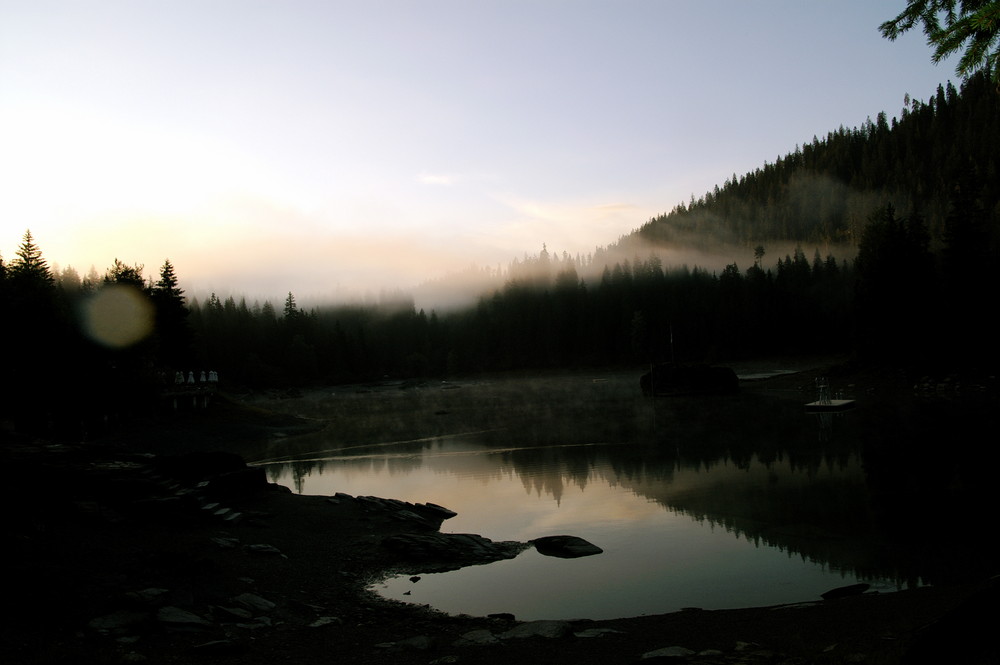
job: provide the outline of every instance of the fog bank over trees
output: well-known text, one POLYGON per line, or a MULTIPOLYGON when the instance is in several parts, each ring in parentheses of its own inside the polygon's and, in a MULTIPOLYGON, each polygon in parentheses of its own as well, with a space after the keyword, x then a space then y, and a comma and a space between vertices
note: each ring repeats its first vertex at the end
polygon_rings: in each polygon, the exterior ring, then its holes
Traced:
POLYGON ((723 362, 764 356, 836 353, 922 375, 988 376, 996 372, 999 358, 990 325, 992 295, 998 291, 998 219, 1000 215, 1000 96, 985 76, 973 77, 959 92, 948 86, 926 103, 909 101, 900 120, 879 119, 857 130, 840 130, 668 213, 585 257, 543 249, 494 268, 478 268, 424 287, 451 293, 452 304, 435 309, 418 303, 413 292, 385 291, 359 303, 303 304, 290 291, 278 301, 231 295, 190 298, 168 258, 151 277, 144 267, 116 260, 101 274, 53 266, 28 230, 11 259, 0 258, 0 307, 5 313, 9 379, 19 390, 0 407, 2 418, 15 424, 82 431, 103 427, 128 414, 155 412, 177 373, 217 371, 221 387, 236 390, 363 381, 456 376, 487 372, 641 366, 653 362, 723 362))

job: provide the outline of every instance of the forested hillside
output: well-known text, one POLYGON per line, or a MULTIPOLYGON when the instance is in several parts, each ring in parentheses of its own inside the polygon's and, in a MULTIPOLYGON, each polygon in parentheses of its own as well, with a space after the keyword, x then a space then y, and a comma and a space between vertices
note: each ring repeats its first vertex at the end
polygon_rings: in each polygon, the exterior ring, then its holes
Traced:
POLYGON ((0 259, 0 308, 9 349, 4 380, 17 389, 0 407, 0 418, 22 427, 98 429, 126 415, 155 411, 177 376, 217 372, 223 389, 330 384, 378 379, 443 377, 482 372, 643 365, 653 362, 720 362, 771 355, 849 353, 864 362, 901 368, 913 375, 991 375, 998 366, 997 344, 991 327, 998 276, 1000 94, 985 77, 974 77, 959 91, 944 86, 928 103, 910 101, 901 118, 835 132, 652 221, 610 247, 586 257, 541 253, 512 262, 503 273, 503 285, 481 295, 474 306, 449 312, 419 311, 410 300, 301 309, 290 292, 282 306, 213 295, 204 302, 188 300, 168 259, 155 279, 118 260, 101 276, 51 268, 28 231, 11 261, 0 259), (730 239, 754 250, 754 262, 717 269, 663 263, 658 247, 683 242, 709 243, 730 239), (823 254, 811 248, 833 239, 850 243, 852 259, 823 254), (783 256, 769 247, 790 240, 799 247, 783 256))
POLYGON ((902 215, 919 214, 926 222, 934 247, 940 247, 957 187, 962 187, 961 195, 972 199, 995 220, 1000 210, 1000 95, 987 74, 974 76, 958 91, 950 84, 938 87, 936 94, 925 102, 906 96, 900 116, 889 121, 884 111, 858 128, 847 129, 843 126, 750 173, 733 177, 696 200, 650 220, 622 243, 629 246, 639 239, 656 243, 687 242, 708 243, 720 240, 748 245, 784 240, 803 243, 858 242, 872 210, 891 203, 902 215))

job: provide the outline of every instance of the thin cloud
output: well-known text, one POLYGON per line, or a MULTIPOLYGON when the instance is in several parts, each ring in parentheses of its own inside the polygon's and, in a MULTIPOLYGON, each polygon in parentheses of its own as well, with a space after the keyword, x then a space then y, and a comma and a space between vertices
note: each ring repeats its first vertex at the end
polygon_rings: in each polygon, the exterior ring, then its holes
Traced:
POLYGON ((437 174, 423 173, 417 176, 417 181, 422 184, 430 185, 451 186, 455 184, 458 180, 457 176, 446 174, 437 174))
POLYGON ((531 218, 548 221, 574 221, 612 217, 622 214, 635 216, 643 213, 643 208, 634 204, 623 202, 616 202, 595 204, 583 202, 548 202, 531 200, 512 197, 500 197, 496 199, 520 215, 531 218))
POLYGON ((494 227, 491 239, 498 246, 525 251, 538 251, 544 242, 550 250, 587 253, 614 240, 623 234, 628 233, 648 219, 652 211, 636 204, 625 202, 593 203, 582 201, 552 202, 506 196, 495 198, 514 213, 506 222, 494 227))

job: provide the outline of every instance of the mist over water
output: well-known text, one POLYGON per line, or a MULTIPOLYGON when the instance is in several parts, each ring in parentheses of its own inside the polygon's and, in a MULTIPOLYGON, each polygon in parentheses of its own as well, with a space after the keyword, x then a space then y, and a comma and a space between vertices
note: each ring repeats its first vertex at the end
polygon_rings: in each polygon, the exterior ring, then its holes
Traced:
MULTIPOLYGON (((586 255, 563 253, 555 248, 543 273, 535 269, 536 253, 504 266, 469 265, 465 270, 453 272, 422 282, 410 291, 417 309, 447 311, 474 305, 479 298, 501 288, 509 279, 553 279, 562 270, 572 268, 583 283, 589 287, 599 283, 605 271, 613 269, 616 264, 622 265, 657 258, 666 272, 698 269, 713 273, 721 272, 727 265, 736 264, 742 272, 755 263, 754 248, 711 240, 704 236, 685 243, 648 243, 634 236, 621 246, 604 247, 586 255)), ((846 244, 827 243, 802 245, 797 243, 777 242, 765 244, 765 259, 760 263, 763 270, 773 269, 779 259, 794 255, 797 250, 804 251, 811 261, 817 251, 823 259, 832 255, 839 261, 852 260, 857 248, 846 244)))
MULTIPOLYGON (((563 270, 571 267, 586 286, 591 287, 599 283, 606 269, 611 270, 617 264, 627 264, 656 257, 666 272, 697 269, 719 274, 727 265, 736 264, 742 272, 755 263, 754 247, 724 242, 706 235, 692 235, 672 243, 649 243, 636 236, 629 236, 627 242, 576 253, 550 246, 546 250, 543 239, 531 250, 495 263, 472 261, 462 266, 446 267, 431 253, 422 259, 418 248, 407 259, 408 264, 406 273, 398 273, 388 265, 381 271, 376 264, 370 267, 368 279, 349 283, 317 282, 304 289, 295 287, 297 276, 290 272, 286 281, 268 279, 271 286, 276 282, 290 284, 279 291, 258 287, 241 291, 220 283, 217 287, 200 285, 189 292, 200 302, 205 302, 213 292, 220 298, 245 299, 249 305, 269 301, 279 309, 289 290, 293 291, 299 305, 305 309, 352 305, 379 307, 387 303, 404 302, 418 310, 448 312, 472 306, 482 297, 487 297, 513 279, 552 280, 563 270), (550 257, 544 271, 537 268, 538 258, 543 251, 550 257), (388 274, 395 275, 390 281, 383 278, 388 274)), ((793 255, 799 248, 811 260, 817 250, 824 259, 830 254, 840 261, 853 259, 857 248, 847 244, 823 243, 799 244, 785 241, 763 242, 766 252, 761 268, 773 269, 779 259, 793 255)))

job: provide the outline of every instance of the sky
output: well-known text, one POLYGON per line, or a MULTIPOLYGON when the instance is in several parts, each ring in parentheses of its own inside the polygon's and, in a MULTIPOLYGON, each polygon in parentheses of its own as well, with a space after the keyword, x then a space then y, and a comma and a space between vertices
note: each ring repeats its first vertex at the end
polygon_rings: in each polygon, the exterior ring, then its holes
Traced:
POLYGON ((906 94, 926 101, 944 81, 957 81, 952 61, 936 65, 919 30, 889 43, 877 27, 903 10, 904 0, 281 0, 0 1, 0 257, 9 262, 28 229, 50 264, 102 274, 117 258, 155 276, 168 258, 189 294, 243 295, 252 298, 342 299, 400 289, 472 266, 496 266, 541 250, 585 254, 613 242, 651 219, 840 126, 855 127, 882 111, 897 117, 906 94))

